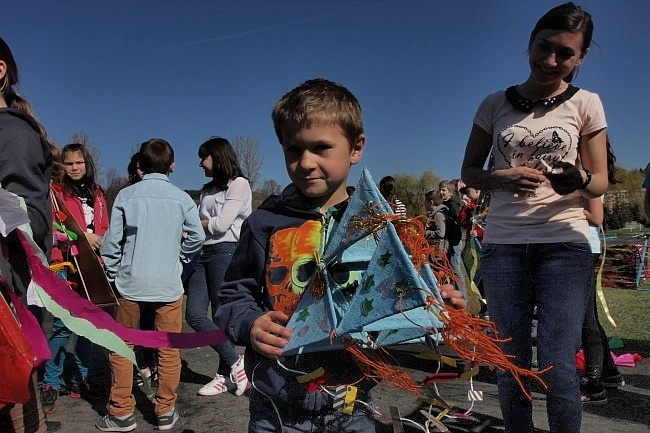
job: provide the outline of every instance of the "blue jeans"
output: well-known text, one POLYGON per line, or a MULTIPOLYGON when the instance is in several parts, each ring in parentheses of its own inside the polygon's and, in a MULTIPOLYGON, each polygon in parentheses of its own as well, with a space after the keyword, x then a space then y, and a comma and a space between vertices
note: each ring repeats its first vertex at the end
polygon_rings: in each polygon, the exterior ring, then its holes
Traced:
MULTIPOLYGON (((513 363, 530 369, 532 353, 531 323, 534 305, 538 305, 538 357, 540 369, 550 365, 554 367, 542 377, 548 385, 547 398, 547 414, 551 433, 580 433, 582 415, 579 382, 575 364, 575 355, 580 345, 583 319, 592 289, 593 259, 588 243, 550 243, 517 245, 485 244, 482 254, 483 279, 490 316, 495 323, 501 338, 512 338, 502 346, 506 353, 515 356, 513 363)), ((498 372, 499 399, 507 432, 518 433, 533 433, 532 406, 523 394, 514 378, 508 372, 498 372)))
POLYGON ((467 290, 464 283, 464 276, 462 272, 461 265, 461 256, 463 248, 463 241, 462 240, 455 246, 450 245, 448 253, 448 257, 451 266, 454 272, 458 278, 464 284, 456 284, 457 289, 461 291, 463 297, 466 301, 468 299, 467 290))
POLYGON ((72 335, 74 339, 74 359, 77 370, 76 374, 73 376, 72 381, 78 383, 80 379, 88 377, 88 373, 91 356, 91 351, 92 343, 87 339, 72 333, 63 323, 60 319, 54 318, 51 334, 48 343, 49 348, 52 354, 52 358, 45 363, 45 368, 43 382, 44 387, 50 385, 56 390, 60 389, 61 378, 63 374, 69 339, 72 335))
POLYGON ((309 433, 313 432, 324 433, 374 433, 376 429, 376 424, 371 411, 360 403, 356 402, 352 415, 343 414, 340 410, 334 410, 315 412, 309 412, 290 408, 287 404, 276 403, 277 413, 266 397, 252 388, 249 395, 250 403, 250 417, 248 433, 309 433))
MULTIPOLYGON (((45 363, 43 382, 43 387, 50 385, 54 390, 59 390, 64 369, 67 352, 67 348, 70 337, 73 336, 74 340, 73 345, 73 352, 75 364, 77 368, 77 372, 72 376, 72 382, 77 383, 82 379, 88 377, 88 373, 91 357, 92 343, 84 337, 80 337, 70 331, 59 318, 55 317, 53 321, 51 332, 48 342, 52 357, 45 363)), ((64 282, 67 278, 67 272, 64 269, 57 274, 64 282)))
MULTIPOLYGON (((219 329, 212 318, 208 317, 208 308, 211 303, 213 315, 217 306, 217 291, 222 282, 235 250, 238 243, 219 243, 211 245, 204 245, 201 256, 191 272, 187 286, 186 321, 196 331, 211 331, 219 329)), ((212 346, 217 351, 220 359, 218 373, 223 374, 229 374, 231 366, 240 360, 231 341, 226 342, 212 346)))

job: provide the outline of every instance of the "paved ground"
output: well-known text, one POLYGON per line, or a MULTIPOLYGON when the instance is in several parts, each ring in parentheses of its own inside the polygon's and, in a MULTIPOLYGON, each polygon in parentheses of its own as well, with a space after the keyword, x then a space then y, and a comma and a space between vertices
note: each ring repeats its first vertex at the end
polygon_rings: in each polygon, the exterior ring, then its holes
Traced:
MULTIPOLYGON (((196 396, 197 389, 212 378, 217 355, 210 347, 181 351, 183 370, 179 392, 178 408, 181 418, 172 431, 187 433, 228 432, 247 432, 249 398, 227 394, 211 397, 196 396)), ((628 384, 621 389, 609 391, 608 405, 585 408, 582 433, 649 433, 650 426, 650 342, 626 341, 622 352, 639 353, 645 358, 633 368, 620 368, 628 384)), ((98 397, 91 400, 73 400, 66 396, 58 397, 56 414, 48 416, 50 420, 63 423, 59 433, 82 433, 95 431, 94 422, 105 411, 107 398, 108 368, 105 353, 96 349, 93 383, 98 397)), ((494 374, 483 368, 473 382, 474 389, 483 391, 483 401, 475 403, 469 416, 463 419, 446 418, 444 422, 451 432, 503 432, 503 423, 498 405, 494 374)), ((389 415, 389 406, 398 406, 401 415, 422 424, 421 405, 413 395, 379 385, 372 393, 379 412, 389 415)), ((435 369, 434 363, 417 358, 419 347, 409 346, 392 351, 396 358, 419 380, 435 369)), ((467 397, 469 381, 455 380, 439 384, 440 396, 464 411, 470 407, 467 397)), ((151 404, 139 389, 136 393, 138 407, 136 414, 139 432, 155 431, 155 419, 151 404)), ((544 395, 535 393, 535 423, 540 432, 547 432, 544 395)), ((379 433, 388 433, 394 430, 390 420, 384 420, 379 433)), ((421 431, 404 423, 404 433, 421 431)))

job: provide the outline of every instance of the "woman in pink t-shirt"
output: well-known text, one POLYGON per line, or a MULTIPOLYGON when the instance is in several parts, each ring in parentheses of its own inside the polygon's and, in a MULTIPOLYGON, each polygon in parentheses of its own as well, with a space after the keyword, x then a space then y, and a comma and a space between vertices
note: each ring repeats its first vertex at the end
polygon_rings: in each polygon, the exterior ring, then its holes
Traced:
MULTIPOLYGON (((572 82, 589 49, 593 31, 591 16, 572 2, 550 9, 537 23, 531 34, 528 46, 530 74, 523 83, 487 96, 477 111, 465 153, 462 171, 463 181, 491 193, 490 211, 486 222, 482 258, 483 279, 489 312, 505 342, 504 349, 518 365, 530 368, 532 354, 531 323, 534 306, 538 307, 538 351, 540 368, 554 367, 542 377, 548 383, 547 410, 551 432, 580 433, 582 414, 579 380, 574 363, 575 351, 580 344, 582 322, 592 288, 593 260, 589 246, 588 225, 583 212, 582 199, 601 196, 607 189, 606 144, 606 119, 598 95, 573 86, 572 82), (494 160, 493 171, 482 169, 491 151, 494 160)), ((499 397, 507 432, 533 433, 532 406, 510 373, 498 372, 499 397)))

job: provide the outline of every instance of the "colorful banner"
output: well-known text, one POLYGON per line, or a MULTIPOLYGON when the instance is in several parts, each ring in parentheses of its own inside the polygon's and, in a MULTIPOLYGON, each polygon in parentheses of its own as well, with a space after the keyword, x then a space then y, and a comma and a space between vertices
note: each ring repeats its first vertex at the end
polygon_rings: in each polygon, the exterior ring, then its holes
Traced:
POLYGON ((77 333, 77 325, 82 328, 80 333, 92 341, 101 344, 85 324, 77 321, 82 319, 88 322, 97 330, 102 329, 113 333, 122 340, 128 341, 136 345, 152 348, 167 347, 183 349, 194 348, 210 345, 215 345, 227 341, 227 337, 219 330, 204 332, 176 333, 153 331, 143 331, 124 327, 116 322, 110 315, 73 291, 45 265, 35 252, 35 245, 19 230, 17 234, 24 249, 31 269, 34 283, 42 289, 60 309, 55 308, 53 303, 49 306, 55 310, 53 311, 48 308, 55 316, 70 314, 75 316, 68 320, 70 330, 77 333))

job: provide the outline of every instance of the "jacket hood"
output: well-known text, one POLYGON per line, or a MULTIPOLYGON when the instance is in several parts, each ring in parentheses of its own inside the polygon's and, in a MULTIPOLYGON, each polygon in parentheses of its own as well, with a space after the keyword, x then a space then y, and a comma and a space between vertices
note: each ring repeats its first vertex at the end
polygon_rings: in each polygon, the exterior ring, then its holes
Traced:
MULTIPOLYGON (((270 195, 259 207, 259 209, 270 211, 274 213, 297 218, 310 219, 320 218, 321 214, 316 206, 311 202, 309 198, 304 195, 295 184, 291 183, 278 195, 270 195)), ((335 219, 339 220, 341 215, 346 209, 348 201, 346 200, 336 205, 335 219)))

